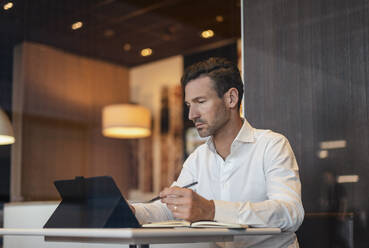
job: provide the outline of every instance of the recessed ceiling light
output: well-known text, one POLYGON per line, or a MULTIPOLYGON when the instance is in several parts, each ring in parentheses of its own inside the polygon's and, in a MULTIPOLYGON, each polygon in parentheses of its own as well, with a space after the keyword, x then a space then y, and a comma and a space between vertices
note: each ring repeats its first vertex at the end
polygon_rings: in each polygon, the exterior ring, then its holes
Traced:
POLYGON ((73 23, 71 27, 74 31, 75 30, 82 28, 83 24, 81 21, 80 21, 73 23))
POLYGON ((11 2, 7 2, 9 3, 4 4, 3 7, 4 10, 8 10, 12 8, 13 7, 13 3, 11 2))
POLYGON ((111 37, 115 35, 115 31, 111 29, 108 29, 104 31, 104 36, 107 37, 111 37))
POLYGON ((217 16, 216 17, 216 21, 220 23, 224 21, 224 17, 220 15, 219 15, 217 16))
POLYGON ((130 51, 132 47, 131 44, 127 43, 126 42, 123 46, 124 51, 130 51))
POLYGON ((210 29, 208 30, 206 30, 201 33, 202 38, 206 38, 204 39, 210 38, 214 36, 214 31, 210 29))
POLYGON ((141 52, 141 56, 145 57, 148 56, 152 55, 152 51, 153 52, 151 48, 144 48, 146 49, 142 49, 141 52))
POLYGON ((164 33, 166 34, 162 34, 161 36, 162 40, 167 41, 171 40, 171 35, 164 33))

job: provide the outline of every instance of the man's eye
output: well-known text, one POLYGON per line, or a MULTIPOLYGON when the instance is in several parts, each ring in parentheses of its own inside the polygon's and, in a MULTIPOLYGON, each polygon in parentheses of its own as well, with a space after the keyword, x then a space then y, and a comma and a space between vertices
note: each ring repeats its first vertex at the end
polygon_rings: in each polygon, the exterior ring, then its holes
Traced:
POLYGON ((201 104, 206 102, 204 101, 206 100, 201 100, 197 102, 201 104))

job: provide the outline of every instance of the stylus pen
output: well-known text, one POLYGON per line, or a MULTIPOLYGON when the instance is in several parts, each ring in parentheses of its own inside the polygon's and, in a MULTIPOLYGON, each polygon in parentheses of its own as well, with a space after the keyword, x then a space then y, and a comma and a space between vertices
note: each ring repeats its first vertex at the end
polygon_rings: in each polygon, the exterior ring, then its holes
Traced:
MULTIPOLYGON (((192 183, 184 186, 181 188, 190 188, 190 187, 195 185, 199 183, 198 182, 194 182, 192 183)), ((156 197, 148 201, 147 203, 150 203, 160 199, 162 198, 159 196, 156 197)))

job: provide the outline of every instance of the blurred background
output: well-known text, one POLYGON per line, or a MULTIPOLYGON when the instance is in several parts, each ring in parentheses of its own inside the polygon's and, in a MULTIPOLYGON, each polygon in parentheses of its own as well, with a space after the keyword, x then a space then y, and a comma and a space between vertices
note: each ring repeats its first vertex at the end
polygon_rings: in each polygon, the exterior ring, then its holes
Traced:
POLYGON ((245 89, 243 114, 254 127, 274 130, 283 134, 289 139, 299 164, 303 199, 306 215, 304 223, 298 232, 301 247, 368 247, 369 199, 367 192, 369 169, 369 1, 365 0, 243 0, 200 0, 68 0, 64 1, 32 0, 0 0, 0 109, 0 132, 10 131, 16 142, 0 146, 0 207, 61 200, 53 184, 54 180, 108 175, 112 176, 123 194, 130 199, 139 201, 149 199, 176 179, 184 160, 202 141, 187 118, 187 114, 182 102, 183 93, 180 87, 180 78, 185 68, 195 62, 213 56, 226 57, 238 65, 244 75, 245 89), (110 137, 105 131, 113 121, 103 110, 115 104, 129 104, 147 109, 150 116, 146 119, 138 112, 122 112, 122 116, 147 122, 148 137, 110 137))

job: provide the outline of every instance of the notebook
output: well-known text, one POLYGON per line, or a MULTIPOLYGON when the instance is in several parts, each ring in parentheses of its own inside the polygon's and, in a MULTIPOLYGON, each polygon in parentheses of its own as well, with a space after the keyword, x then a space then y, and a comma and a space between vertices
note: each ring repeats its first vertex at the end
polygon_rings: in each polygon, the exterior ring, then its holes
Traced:
POLYGON ((59 180, 54 182, 56 188, 61 196, 62 200, 44 226, 44 228, 129 228, 137 228, 141 226, 122 195, 111 176, 103 176, 101 177, 90 177, 92 178, 77 177, 71 180, 59 180))
POLYGON ((174 221, 155 222, 141 225, 143 226, 141 227, 150 228, 159 228, 178 227, 182 227, 203 228, 221 228, 240 229, 244 229, 248 228, 248 225, 245 225, 233 223, 225 223, 214 221, 202 221, 192 222, 177 220, 172 220, 174 221))

